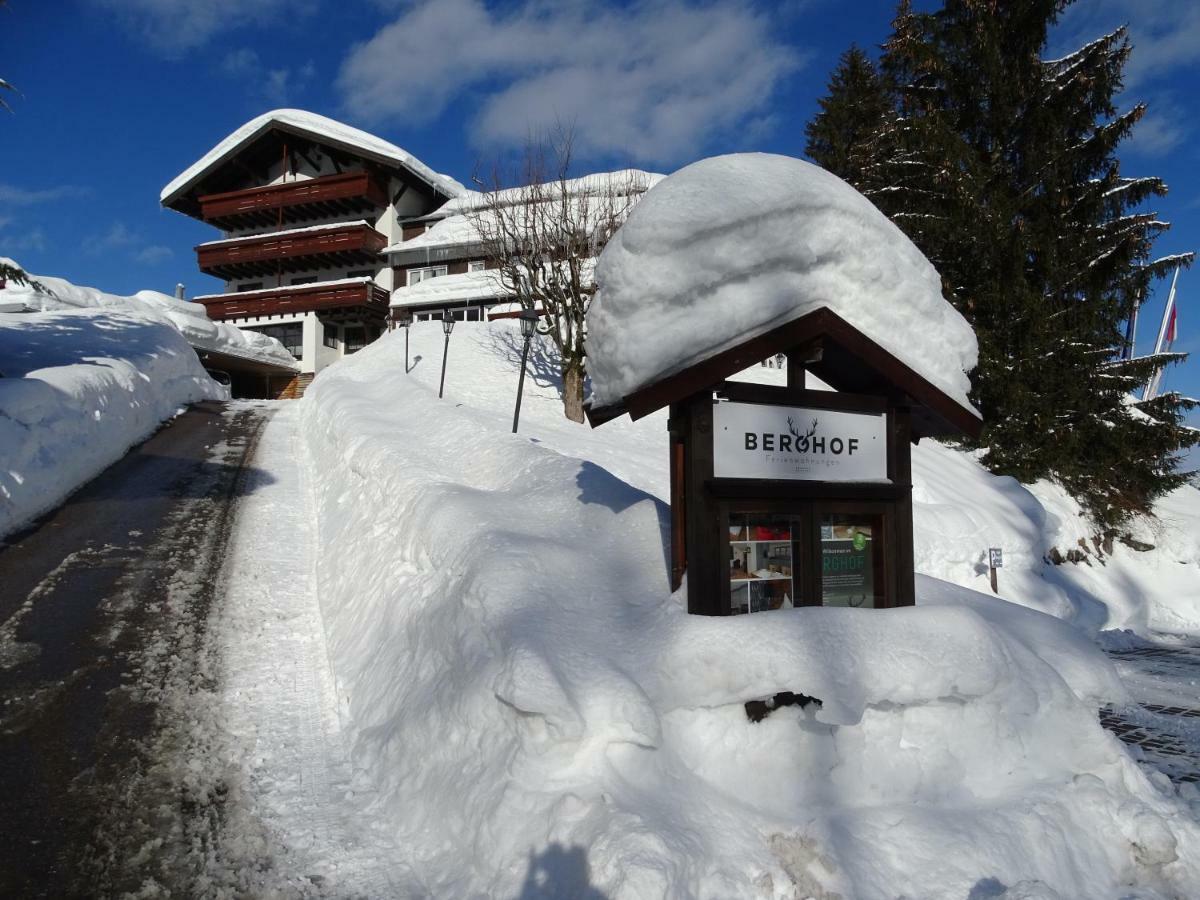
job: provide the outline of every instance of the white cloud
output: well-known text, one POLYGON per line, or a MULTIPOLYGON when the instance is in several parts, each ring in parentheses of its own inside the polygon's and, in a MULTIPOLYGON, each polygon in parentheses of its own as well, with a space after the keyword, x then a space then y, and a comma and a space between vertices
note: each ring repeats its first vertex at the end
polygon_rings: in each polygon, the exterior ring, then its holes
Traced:
POLYGON ((44 251, 48 244, 47 238, 42 228, 37 227, 18 235, 4 237, 0 255, 14 256, 25 251, 44 251))
POLYGON ((759 128, 779 81, 802 64, 805 55, 778 39, 770 15, 746 0, 648 0, 616 9, 579 0, 551 4, 533 0, 492 10, 480 0, 438 0, 410 6, 366 43, 355 46, 345 61, 338 82, 346 107, 353 115, 369 120, 431 121, 458 97, 469 96, 480 101, 473 137, 478 144, 516 145, 558 121, 573 123, 578 151, 667 163, 696 155, 713 136, 739 131, 756 122, 759 128))
POLYGON ((151 265, 156 264, 174 256, 174 252, 171 248, 161 245, 149 245, 139 250, 133 255, 133 259, 137 262, 144 264, 151 265))
POLYGON ((174 250, 163 245, 149 244, 142 234, 131 229, 122 222, 115 222, 105 232, 92 235, 84 239, 82 246, 84 252, 90 256, 111 255, 118 255, 140 264, 151 265, 159 263, 174 255, 174 250))
POLYGON ((205 44, 218 33, 249 25, 270 23, 285 17, 293 18, 311 13, 318 0, 91 0, 96 4, 113 11, 124 24, 141 36, 156 50, 168 56, 175 56, 205 44))
POLYGON ((90 255, 98 255, 115 250, 126 248, 138 243, 138 239, 130 229, 122 223, 116 222, 103 234, 89 236, 84 240, 83 245, 84 252, 90 255))
POLYGON ((297 67, 267 68, 256 51, 247 47, 228 52, 217 67, 223 74, 245 85, 253 98, 276 107, 289 105, 295 96, 305 90, 315 77, 316 68, 311 60, 297 67))
POLYGON ((1089 0, 1069 7, 1053 42, 1065 52, 1127 23, 1133 49, 1125 71, 1125 82, 1127 89, 1139 90, 1146 84, 1180 69, 1200 64, 1200 4, 1175 0, 1089 0))
POLYGON ((1171 103, 1170 102, 1151 103, 1146 114, 1134 127, 1131 135, 1124 145, 1131 152, 1150 157, 1158 157, 1165 156, 1182 144, 1187 138, 1189 131, 1186 117, 1180 115, 1171 103))
POLYGON ((84 189, 68 185, 58 186, 52 188, 31 190, 7 184, 0 183, 0 205, 12 207, 27 206, 73 197, 82 196, 88 192, 84 189))

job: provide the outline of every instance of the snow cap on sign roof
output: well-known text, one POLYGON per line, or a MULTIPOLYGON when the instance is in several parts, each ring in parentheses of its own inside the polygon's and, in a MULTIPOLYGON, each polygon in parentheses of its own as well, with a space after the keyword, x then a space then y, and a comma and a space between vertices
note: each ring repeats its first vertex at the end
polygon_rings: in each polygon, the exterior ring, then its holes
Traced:
POLYGON ((964 407, 971 409, 967 374, 977 364, 977 341, 969 324, 942 296, 940 275, 908 238, 860 193, 837 177, 813 164, 781 155, 750 153, 707 158, 682 169, 651 188, 604 250, 596 268, 598 292, 588 314, 588 361, 593 407, 614 405, 638 390, 820 308, 828 308, 964 407))
POLYGON ((296 109, 278 109, 263 114, 239 127, 168 184, 160 194, 160 202, 165 205, 205 173, 274 125, 279 125, 291 131, 383 161, 404 166, 448 198, 456 197, 466 192, 466 188, 454 179, 434 171, 403 149, 372 134, 318 114, 296 109))

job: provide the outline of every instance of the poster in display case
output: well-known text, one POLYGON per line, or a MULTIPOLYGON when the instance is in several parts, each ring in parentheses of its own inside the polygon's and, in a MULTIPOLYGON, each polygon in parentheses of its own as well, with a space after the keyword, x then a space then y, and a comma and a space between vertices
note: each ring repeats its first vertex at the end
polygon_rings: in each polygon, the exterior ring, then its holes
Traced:
POLYGON ((730 567, 729 575, 731 612, 735 614, 757 612, 793 607, 795 597, 793 573, 793 537, 791 524, 786 518, 765 516, 739 516, 731 519, 728 531, 730 567))

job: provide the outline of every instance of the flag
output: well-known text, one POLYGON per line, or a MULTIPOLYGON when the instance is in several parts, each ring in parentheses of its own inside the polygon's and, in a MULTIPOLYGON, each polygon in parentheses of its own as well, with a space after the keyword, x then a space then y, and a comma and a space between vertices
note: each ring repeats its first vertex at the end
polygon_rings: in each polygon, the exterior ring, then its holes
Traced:
POLYGON ((1177 306, 1173 306, 1171 312, 1165 339, 1168 350, 1176 339, 1177 329, 1177 306))

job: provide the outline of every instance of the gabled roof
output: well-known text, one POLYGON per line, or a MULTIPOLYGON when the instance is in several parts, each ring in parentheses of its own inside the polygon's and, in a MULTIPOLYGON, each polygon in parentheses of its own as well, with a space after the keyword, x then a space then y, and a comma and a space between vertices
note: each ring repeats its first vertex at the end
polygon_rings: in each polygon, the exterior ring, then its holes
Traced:
POLYGON ((627 413, 635 420, 698 392, 715 388, 732 375, 774 355, 800 349, 808 350, 805 368, 839 392, 888 396, 911 406, 913 437, 979 436, 983 421, 975 409, 961 404, 828 308, 822 307, 676 372, 671 373, 623 398, 620 403, 586 409, 589 422, 594 427, 627 413))
POLYGON ((414 174, 437 194, 449 200, 466 193, 466 188, 454 179, 434 171, 403 149, 369 133, 329 118, 303 110, 277 109, 263 114, 241 126, 221 141, 163 188, 159 198, 163 206, 170 206, 206 175, 226 162, 243 149, 271 130, 294 134, 393 169, 402 168, 414 174))

